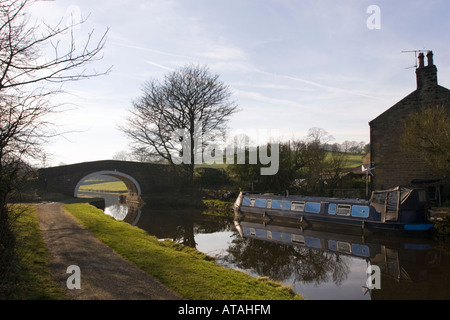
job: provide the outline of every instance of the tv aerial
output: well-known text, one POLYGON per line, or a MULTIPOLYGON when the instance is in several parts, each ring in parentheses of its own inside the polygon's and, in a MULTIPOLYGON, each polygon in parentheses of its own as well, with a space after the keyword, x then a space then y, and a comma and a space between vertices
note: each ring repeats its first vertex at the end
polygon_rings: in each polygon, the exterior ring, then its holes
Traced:
POLYGON ((415 62, 414 66, 408 67, 404 69, 418 68, 417 58, 418 60, 418 54, 430 51, 431 50, 427 50, 424 49, 420 50, 404 50, 400 52, 405 53, 410 53, 414 52, 415 56, 415 62))

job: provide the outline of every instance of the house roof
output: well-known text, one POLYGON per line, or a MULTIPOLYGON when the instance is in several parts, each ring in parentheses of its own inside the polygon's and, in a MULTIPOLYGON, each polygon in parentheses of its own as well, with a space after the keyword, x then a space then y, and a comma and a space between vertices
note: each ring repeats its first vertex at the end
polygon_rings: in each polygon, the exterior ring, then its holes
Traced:
POLYGON ((424 62, 425 56, 421 51, 419 55, 419 64, 416 70, 417 89, 387 110, 368 123, 371 126, 379 121, 383 121, 387 118, 397 117, 404 118, 409 113, 418 111, 423 107, 433 105, 446 104, 450 109, 450 90, 442 86, 438 85, 437 74, 437 69, 433 62, 433 51, 428 51, 426 56, 429 64, 426 67, 424 62))
POLYGON ((413 111, 419 111, 422 107, 433 104, 441 104, 445 102, 450 109, 450 90, 444 87, 438 85, 434 87, 426 90, 416 90, 401 100, 374 119, 368 123, 371 125, 379 121, 384 121, 384 118, 389 117, 396 114, 401 117, 402 115, 406 115, 413 111))

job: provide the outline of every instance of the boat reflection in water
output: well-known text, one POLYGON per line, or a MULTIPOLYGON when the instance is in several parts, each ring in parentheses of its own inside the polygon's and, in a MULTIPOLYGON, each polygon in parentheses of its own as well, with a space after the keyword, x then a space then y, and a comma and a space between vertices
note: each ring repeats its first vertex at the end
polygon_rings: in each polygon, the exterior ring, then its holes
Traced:
MULTIPOLYGON (((449 258, 444 251, 435 247, 436 242, 426 238, 392 236, 387 237, 379 234, 366 235, 362 232, 356 233, 346 233, 332 231, 328 228, 311 227, 303 229, 301 225, 288 222, 284 223, 279 220, 275 223, 259 216, 243 215, 236 214, 235 219, 235 226, 242 238, 252 239, 292 246, 297 250, 309 250, 308 254, 303 253, 303 256, 316 256, 304 262, 307 266, 295 266, 296 269, 310 269, 305 273, 312 274, 316 272, 311 269, 311 260, 320 261, 321 254, 330 255, 336 255, 335 259, 327 258, 317 264, 316 269, 327 268, 318 264, 332 264, 340 261, 341 265, 327 267, 331 268, 349 271, 347 266, 341 266, 345 256, 366 261, 367 266, 378 266, 380 271, 379 282, 379 290, 361 280, 361 286, 365 296, 370 295, 371 299, 450 299, 449 264, 449 258)), ((296 256, 286 263, 297 264, 293 260, 300 260, 296 256)), ((368 280, 368 274, 360 278, 368 280)), ((308 278, 301 274, 300 278, 308 278)), ((266 257, 258 257, 264 260, 266 257)), ((376 279, 374 273, 372 279, 376 279)))

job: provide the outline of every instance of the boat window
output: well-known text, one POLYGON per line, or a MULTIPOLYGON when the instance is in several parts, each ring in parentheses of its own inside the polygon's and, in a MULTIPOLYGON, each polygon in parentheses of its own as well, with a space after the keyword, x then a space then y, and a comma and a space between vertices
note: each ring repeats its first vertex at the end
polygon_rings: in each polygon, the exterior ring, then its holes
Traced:
POLYGON ((307 246, 309 247, 316 248, 322 248, 321 239, 314 237, 306 237, 305 241, 307 246))
POLYGON ((269 208, 272 208, 272 199, 268 199, 267 202, 267 206, 265 207, 269 208))
POLYGON ((272 236, 272 232, 269 230, 267 230, 267 239, 273 239, 272 236))
POLYGON ((336 240, 329 240, 327 241, 328 243, 328 249, 333 251, 337 251, 337 245, 336 240))
POLYGON ((351 205, 343 204, 338 204, 337 207, 337 211, 336 211, 338 215, 346 215, 346 216, 350 215, 351 207, 351 205))
POLYGON ((398 211, 399 192, 397 191, 391 191, 393 192, 388 192, 386 206, 387 211, 391 211, 395 212, 398 211))
POLYGON ((337 241, 337 251, 345 253, 351 253, 351 247, 350 243, 347 242, 337 241))
POLYGON ((256 230, 254 228, 250 228, 250 235, 252 236, 256 236, 256 230))
POLYGON ((305 210, 306 212, 315 213, 319 213, 320 211, 320 203, 317 203, 309 202, 307 203, 306 204, 305 210))
POLYGON ((328 211, 328 213, 333 215, 336 214, 337 205, 335 204, 329 204, 328 211))
POLYGON ((250 204, 250 198, 248 198, 244 197, 242 201, 242 206, 249 206, 250 204))
POLYGON ((255 202, 255 207, 259 207, 263 208, 267 206, 266 205, 267 200, 265 199, 256 199, 255 202))
POLYGON ((351 211, 351 215, 355 217, 359 217, 366 218, 369 216, 369 207, 367 206, 356 206, 356 205, 352 207, 351 211))
POLYGON ((427 202, 427 195, 425 190, 419 190, 418 193, 419 198, 419 202, 427 202))
POLYGON ((305 243, 305 237, 302 235, 295 234, 291 234, 291 242, 294 243, 304 245, 305 243))
POLYGON ((272 208, 276 209, 289 210, 290 208, 290 201, 286 200, 273 200, 272 203, 272 208))
POLYGON ((255 205, 255 199, 250 199, 250 204, 248 204, 252 207, 256 206, 255 205))
POLYGON ((373 192, 371 200, 371 202, 375 203, 382 204, 384 205, 386 201, 386 192, 373 192))
POLYGON ((292 200, 291 209, 291 210, 296 211, 304 211, 305 206, 305 202, 293 201, 292 200))
POLYGON ((369 257, 370 255, 370 250, 368 246, 360 244, 352 244, 352 249, 353 254, 365 257, 369 257))

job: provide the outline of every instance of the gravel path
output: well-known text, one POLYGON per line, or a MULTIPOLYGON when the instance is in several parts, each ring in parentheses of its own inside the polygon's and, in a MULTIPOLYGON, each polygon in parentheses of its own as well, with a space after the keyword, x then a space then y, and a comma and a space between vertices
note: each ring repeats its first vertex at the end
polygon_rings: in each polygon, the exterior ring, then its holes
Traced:
POLYGON ((170 300, 181 299, 177 295, 149 276, 132 264, 122 258, 110 248, 100 242, 97 238, 84 228, 69 214, 62 209, 62 203, 44 203, 37 205, 37 214, 40 226, 43 232, 44 239, 53 257, 51 266, 55 277, 62 287, 66 288, 67 298, 73 300, 170 300), (78 283, 74 278, 77 273, 72 271, 67 274, 67 268, 73 265, 78 266, 80 271, 80 289, 67 289, 67 283, 69 278, 69 285, 78 283))

